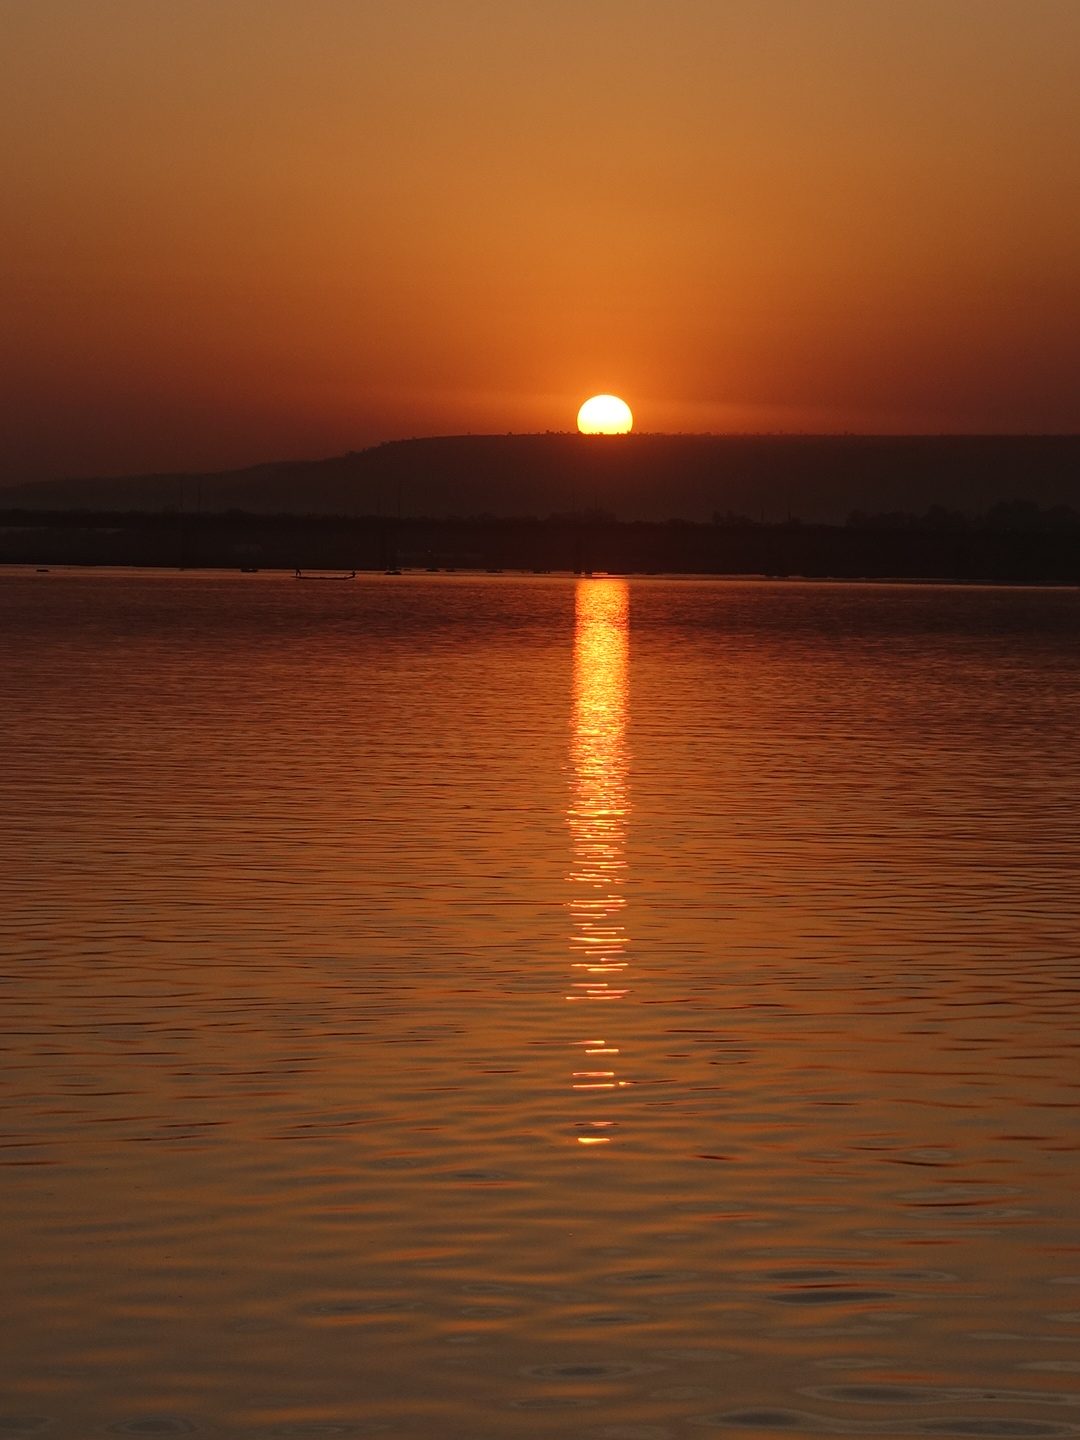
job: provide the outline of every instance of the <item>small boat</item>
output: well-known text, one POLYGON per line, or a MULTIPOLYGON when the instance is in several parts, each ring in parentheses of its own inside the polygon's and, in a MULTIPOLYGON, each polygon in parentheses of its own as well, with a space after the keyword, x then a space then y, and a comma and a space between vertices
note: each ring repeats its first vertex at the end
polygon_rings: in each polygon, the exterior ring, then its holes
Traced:
POLYGON ((335 580, 350 580, 355 579, 357 574, 355 570, 345 573, 304 573, 298 566, 294 572, 294 578, 301 580, 326 581, 335 580))

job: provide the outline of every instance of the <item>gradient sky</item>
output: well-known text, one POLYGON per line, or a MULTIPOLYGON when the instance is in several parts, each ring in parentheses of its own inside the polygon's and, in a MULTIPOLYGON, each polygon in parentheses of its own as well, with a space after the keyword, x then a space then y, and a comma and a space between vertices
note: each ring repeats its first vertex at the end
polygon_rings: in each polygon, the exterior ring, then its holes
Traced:
POLYGON ((597 390, 625 395, 646 430, 1078 431, 1080 422, 1080 0, 0 0, 2 264, 0 478, 212 466, 333 453, 402 435, 571 429, 579 402, 597 390))

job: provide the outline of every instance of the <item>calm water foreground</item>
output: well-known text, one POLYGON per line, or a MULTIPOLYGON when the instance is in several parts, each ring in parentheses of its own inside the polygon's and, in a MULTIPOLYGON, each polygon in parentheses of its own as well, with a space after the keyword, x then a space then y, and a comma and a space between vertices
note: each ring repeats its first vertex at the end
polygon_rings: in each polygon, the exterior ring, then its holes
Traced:
POLYGON ((0 917, 2 1044, 0 1435, 581 1437, 650 1440, 707 1435, 1080 1436, 1080 592, 713 582, 411 577, 309 585, 275 575, 0 574, 0 917))

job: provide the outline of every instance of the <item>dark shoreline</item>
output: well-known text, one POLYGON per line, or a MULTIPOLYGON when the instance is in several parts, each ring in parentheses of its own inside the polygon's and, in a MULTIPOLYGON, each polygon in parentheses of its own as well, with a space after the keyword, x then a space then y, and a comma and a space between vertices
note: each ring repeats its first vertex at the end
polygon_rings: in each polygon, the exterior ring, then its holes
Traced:
POLYGON ((435 570, 713 575, 819 579, 1063 585, 1080 585, 1080 529, 1069 527, 1009 530, 983 525, 943 528, 917 523, 907 526, 802 524, 796 521, 761 526, 739 517, 714 521, 624 522, 605 517, 425 519, 365 516, 144 513, 0 510, 0 565, 344 571, 435 570))

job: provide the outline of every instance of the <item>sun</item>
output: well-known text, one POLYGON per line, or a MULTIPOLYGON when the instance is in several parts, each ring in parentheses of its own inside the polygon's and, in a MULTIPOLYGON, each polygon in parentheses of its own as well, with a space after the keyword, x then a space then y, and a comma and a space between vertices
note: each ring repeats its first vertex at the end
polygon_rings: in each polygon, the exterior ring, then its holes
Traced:
POLYGON ((580 408, 577 417, 578 430, 585 435, 613 435, 630 433, 633 423, 633 415, 625 401, 613 395, 601 394, 588 399, 580 408))

